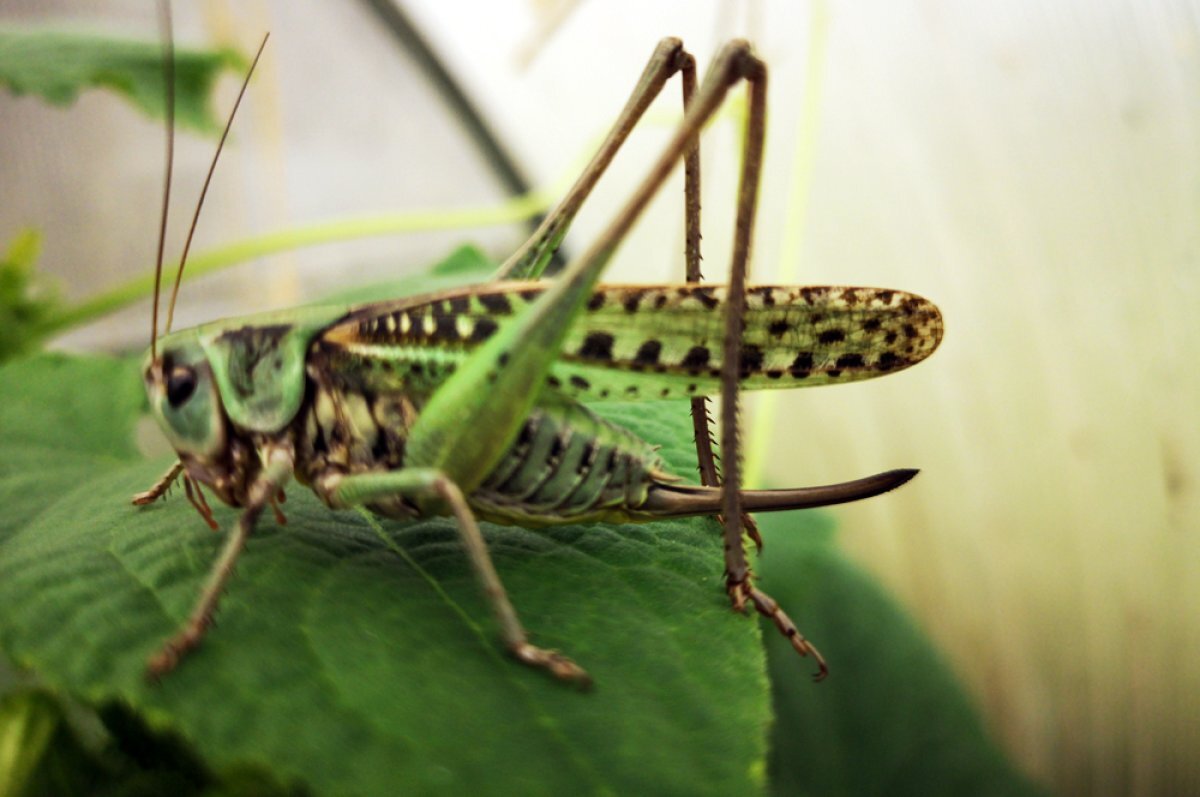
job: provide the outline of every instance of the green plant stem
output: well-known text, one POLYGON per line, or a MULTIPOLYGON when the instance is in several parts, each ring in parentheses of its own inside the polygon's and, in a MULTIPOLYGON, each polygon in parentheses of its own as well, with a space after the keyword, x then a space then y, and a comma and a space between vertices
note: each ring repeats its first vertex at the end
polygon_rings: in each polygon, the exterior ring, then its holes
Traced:
MULTIPOLYGON (((492 226, 525 220, 543 211, 550 203, 544 192, 536 191, 490 207, 388 214, 330 221, 300 228, 282 230, 242 240, 194 255, 189 261, 183 280, 189 281, 259 257, 304 247, 375 236, 431 230, 492 226)), ((85 301, 70 307, 46 322, 41 331, 46 335, 94 320, 148 296, 153 290, 154 277, 150 272, 85 301)))

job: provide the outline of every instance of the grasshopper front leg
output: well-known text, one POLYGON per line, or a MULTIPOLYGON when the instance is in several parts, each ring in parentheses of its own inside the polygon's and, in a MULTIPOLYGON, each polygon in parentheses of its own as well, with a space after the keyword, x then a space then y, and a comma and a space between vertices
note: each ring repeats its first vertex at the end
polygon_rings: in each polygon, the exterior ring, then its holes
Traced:
POLYGON ((345 507, 370 503, 381 499, 400 496, 428 506, 432 503, 440 503, 454 515, 460 535, 480 587, 490 603, 499 625, 503 642, 511 654, 524 664, 547 670, 558 679, 576 683, 583 688, 591 685, 591 679, 584 670, 564 655, 531 644, 494 566, 475 518, 460 488, 445 474, 434 468, 405 468, 398 471, 347 476, 335 475, 322 479, 319 488, 334 507, 345 507))
POLYGON ((189 502, 209 527, 215 532, 219 528, 208 505, 203 492, 198 483, 193 486, 193 480, 186 475, 183 461, 176 461, 155 484, 145 491, 135 494, 132 498, 132 503, 137 506, 143 506, 148 505, 165 496, 173 484, 182 474, 186 497, 189 502))
POLYGON ((200 644, 212 620, 220 596, 242 550, 264 508, 276 497, 292 473, 294 456, 290 449, 280 446, 268 449, 264 454, 265 468, 250 488, 246 505, 212 569, 198 601, 182 627, 147 661, 146 674, 147 680, 156 681, 174 669, 184 657, 200 644))
POLYGON ((184 466, 181 461, 177 461, 149 488, 132 496, 132 504, 139 506, 147 505, 152 503, 165 495, 184 470, 184 466))

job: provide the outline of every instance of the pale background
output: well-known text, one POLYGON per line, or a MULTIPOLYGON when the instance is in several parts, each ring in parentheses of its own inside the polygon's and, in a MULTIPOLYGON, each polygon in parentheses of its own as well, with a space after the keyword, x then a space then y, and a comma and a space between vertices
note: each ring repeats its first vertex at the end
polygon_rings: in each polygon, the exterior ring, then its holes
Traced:
MULTIPOLYGON (((757 442, 763 481, 775 484, 825 483, 891 467, 920 466, 922 477, 895 495, 839 510, 843 548, 885 582, 938 644, 985 714, 990 730, 1027 773, 1062 794, 1180 794, 1200 791, 1200 492, 1200 376, 1200 6, 1180 0, 709 2, 580 2, 566 8, 515 0, 431 2, 403 4, 469 92, 535 187, 554 187, 572 175, 604 132, 659 36, 679 35, 704 62, 724 38, 746 35, 771 66, 769 150, 754 268, 759 279, 889 286, 917 291, 937 301, 946 315, 947 341, 929 363, 882 381, 786 395, 768 415, 775 427, 757 442)), ((177 3, 180 43, 235 43, 247 51, 266 28, 273 39, 213 188, 196 249, 304 223, 382 212, 496 205, 506 194, 436 95, 364 3, 177 3)), ((0 241, 28 223, 46 231, 45 265, 77 299, 145 270, 152 257, 163 131, 108 95, 92 93, 70 112, 0 96, 0 241)), ((520 240, 519 226, 342 243, 276 257, 184 289, 183 323, 289 304, 347 284, 383 279, 419 268, 468 239, 501 257, 520 240)), ((614 279, 648 281, 679 277, 682 221, 676 192, 671 190, 623 248, 614 279)), ((705 141, 705 249, 709 276, 719 280, 727 257, 737 138, 725 118, 705 141)), ((104 30, 155 36, 153 11, 146 2, 4 2, 3 19, 66 17, 104 30)), ((576 251, 630 187, 678 109, 674 84, 644 134, 631 143, 568 244, 576 251)), ((145 305, 64 340, 66 346, 145 346, 148 324, 145 305)), ((212 144, 192 137, 181 141, 179 209, 190 205, 212 144)))

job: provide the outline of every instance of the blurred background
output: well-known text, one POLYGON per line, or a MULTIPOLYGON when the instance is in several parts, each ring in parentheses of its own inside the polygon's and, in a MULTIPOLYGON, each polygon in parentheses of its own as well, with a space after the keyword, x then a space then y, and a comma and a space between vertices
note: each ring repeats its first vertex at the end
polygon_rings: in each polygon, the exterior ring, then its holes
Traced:
MULTIPOLYGON (((266 29, 273 35, 216 175, 194 251, 347 218, 416 232, 349 239, 265 258, 184 287, 178 325, 283 306, 421 270, 467 240, 502 260, 528 231, 523 221, 442 230, 458 213, 510 207, 514 195, 554 196, 574 177, 608 128, 660 36, 680 36, 702 64, 730 36, 749 37, 770 67, 768 142, 753 269, 756 281, 885 286, 915 291, 937 301, 946 318, 946 341, 930 362, 887 379, 749 402, 751 478, 767 485, 824 484, 891 467, 920 466, 922 477, 895 495, 838 510, 840 546, 884 583, 931 636, 980 707, 991 732, 1024 771, 1059 794, 1179 794, 1200 791, 1200 492, 1200 375, 1200 5, 1182 0, 717 2, 372 1, 307 5, 214 1, 176 6, 176 43, 252 50, 266 29)), ((45 235, 41 265, 73 300, 86 299, 152 267, 162 175, 163 128, 105 92, 89 92, 67 111, 0 93, 0 242, 33 225, 45 235)), ((739 143, 735 102, 702 140, 707 278, 722 281, 728 255, 739 143)), ((609 280, 651 282, 681 278, 683 249, 681 187, 670 185, 623 246, 609 280)), ((606 176, 565 246, 578 252, 632 187, 679 115, 679 89, 673 83, 606 176)), ((145 2, 5 0, 0 23, 43 22, 152 39, 158 37, 153 7, 145 2)), ((148 307, 143 303, 56 340, 63 349, 136 350, 148 342, 148 307)), ((177 248, 213 146, 210 139, 180 134, 172 240, 177 248)), ((227 109, 238 87, 230 77, 219 93, 227 109)))

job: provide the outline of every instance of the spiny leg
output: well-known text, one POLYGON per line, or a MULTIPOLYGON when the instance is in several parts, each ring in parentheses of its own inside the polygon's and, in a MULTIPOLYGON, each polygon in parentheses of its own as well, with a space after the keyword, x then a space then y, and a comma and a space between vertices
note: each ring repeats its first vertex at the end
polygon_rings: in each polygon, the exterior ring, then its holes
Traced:
MULTIPOLYGON (((688 111, 696 90, 697 75, 694 57, 683 48, 680 39, 664 38, 657 46, 624 108, 596 154, 564 198, 543 221, 535 233, 500 269, 497 279, 537 278, 560 242, 579 209, 651 102, 658 96, 665 84, 676 72, 680 72, 683 110, 688 111)), ((685 244, 686 278, 689 283, 701 282, 700 157, 700 138, 696 136, 684 154, 685 188, 685 244)), ((701 397, 690 400, 702 484, 713 487, 719 484, 707 398, 701 397)), ((747 531, 761 548, 761 539, 752 520, 747 516, 747 531)))
MULTIPOLYGON (((698 283, 702 280, 701 265, 701 224, 700 139, 698 135, 688 149, 684 158, 685 208, 685 248, 686 282, 698 283)), ((707 397, 691 398, 691 412, 701 483, 706 486, 717 486, 718 480, 707 397)), ((682 78, 682 98, 685 112, 690 108, 696 88, 696 77, 694 69, 684 71, 682 78)))
POLYGON ((133 496, 132 503, 140 506, 152 503, 165 495, 184 469, 182 461, 176 461, 150 488, 133 496))
MULTIPOLYGON (((685 154, 685 248, 686 282, 699 283, 703 278, 701 268, 700 167, 700 140, 698 136, 685 154)), ((715 487, 720 485, 720 476, 714 444, 708 397, 695 397, 690 400, 693 434, 697 451, 699 475, 702 485, 715 487)), ((682 79, 683 104, 686 112, 690 105, 695 91, 695 70, 683 70, 682 79)), ((756 523, 750 515, 743 514, 743 529, 761 551, 762 542, 756 523)), ((718 520, 723 523, 723 518, 718 515, 718 520)))
POLYGON ((193 486, 193 481, 190 477, 184 476, 184 483, 186 498, 201 516, 212 531, 218 531, 219 527, 205 498, 201 485, 197 481, 193 486))
POLYGON ((765 137, 766 75, 765 65, 751 54, 747 46, 737 59, 738 75, 748 82, 750 97, 738 197, 730 281, 726 310, 721 397, 721 448, 725 455, 722 498, 725 545, 727 590, 736 609, 743 610, 746 602, 751 602, 759 613, 771 619, 801 655, 812 655, 818 664, 817 680, 824 678, 828 671, 823 657, 799 632, 795 625, 774 599, 754 586, 741 537, 746 531, 742 501, 738 406, 746 298, 746 276, 755 216, 765 137))
POLYGON ((134 495, 131 502, 135 505, 142 506, 150 504, 166 495, 172 485, 182 474, 186 498, 212 530, 218 530, 218 526, 213 516, 212 512, 198 483, 193 486, 193 481, 184 473, 185 467, 181 461, 177 461, 170 467, 158 481, 147 490, 134 495))
POLYGON ((529 386, 543 384, 571 326, 583 310, 599 278, 625 235, 663 184, 679 160, 691 149, 702 128, 721 106, 729 89, 743 78, 748 63, 762 65, 751 55, 749 43, 734 41, 721 50, 675 132, 651 169, 605 230, 581 256, 572 261, 524 312, 504 322, 496 333, 474 351, 428 400, 408 436, 406 448, 407 465, 437 468, 468 494, 481 484, 519 433, 539 394, 529 386))
POLYGON ((477 523, 460 488, 444 474, 434 468, 406 468, 399 471, 332 477, 319 485, 335 506, 350 506, 400 496, 420 501, 437 500, 451 511, 478 582, 497 619, 505 647, 522 663, 546 670, 557 678, 586 687, 592 683, 587 673, 570 659, 556 651, 541 648, 532 644, 511 603, 492 561, 477 523))
MULTIPOLYGON (((674 166, 692 148, 701 129, 720 107, 729 89, 752 73, 762 74, 762 63, 754 59, 746 42, 732 42, 721 50, 672 137, 648 173, 599 238, 578 258, 570 263, 523 313, 503 323, 497 332, 471 354, 428 400, 408 435, 405 459, 410 468, 437 471, 466 495, 481 485, 516 438, 539 394, 529 386, 542 385, 574 320, 582 312, 599 278, 624 236, 668 177, 674 166)), ((740 540, 740 523, 735 523, 737 560, 731 560, 730 573, 737 576, 736 597, 748 592, 753 599, 740 540)), ((753 213, 753 191, 748 213, 739 215, 739 229, 746 226, 753 213)), ((744 235, 741 267, 743 271, 749 235, 744 235)), ((732 517, 739 518, 741 506, 735 506, 732 517)))
MULTIPOLYGON (((696 80, 695 59, 684 49, 680 39, 668 37, 658 43, 626 104, 598 150, 566 195, 546 217, 535 232, 501 267, 495 276, 496 280, 535 279, 540 277, 586 199, 648 107, 661 92, 667 81, 677 72, 681 73, 684 86, 684 109, 694 89, 696 80)), ((689 154, 689 175, 692 170, 693 156, 689 154)), ((698 201, 698 191, 687 194, 698 201)), ((698 242, 699 230, 697 225, 695 232, 698 242)), ((696 172, 698 176, 698 160, 695 160, 696 172)))
POLYGON ((258 518, 267 504, 277 493, 292 472, 293 456, 290 451, 276 447, 265 454, 267 466, 252 486, 246 506, 235 527, 230 533, 220 554, 210 571, 208 579, 195 606, 183 626, 147 661, 146 678, 154 682, 174 669, 184 657, 200 644, 216 609, 220 596, 251 533, 258 518))

